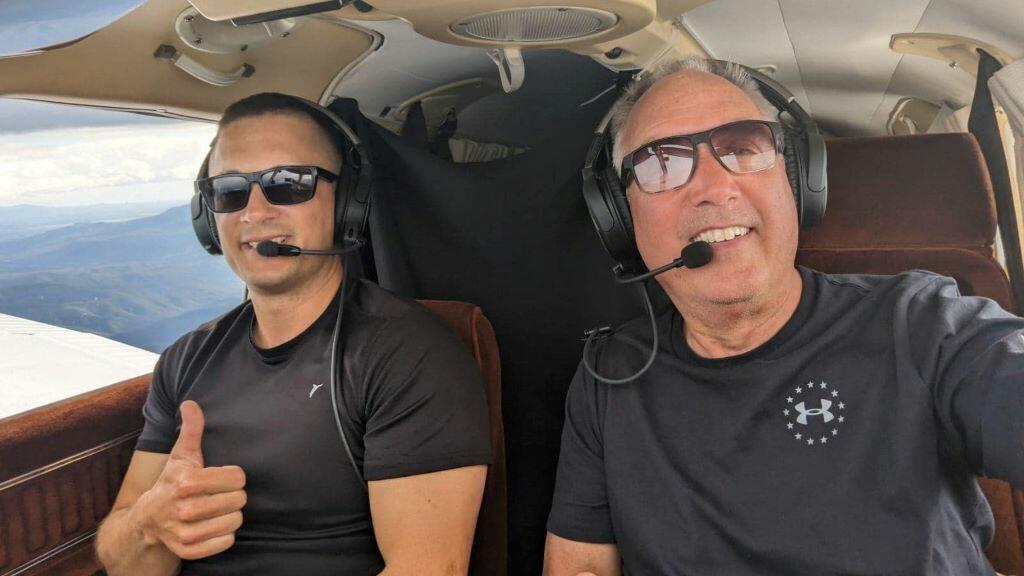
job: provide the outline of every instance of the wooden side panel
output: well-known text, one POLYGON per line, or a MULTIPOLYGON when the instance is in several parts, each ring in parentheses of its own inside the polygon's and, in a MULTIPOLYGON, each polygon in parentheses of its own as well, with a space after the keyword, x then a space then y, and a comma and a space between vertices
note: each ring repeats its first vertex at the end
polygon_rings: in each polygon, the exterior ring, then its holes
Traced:
POLYGON ((93 534, 112 505, 131 457, 136 439, 142 427, 141 409, 151 377, 144 376, 0 421, 0 576, 55 574, 90 575, 98 570, 92 548, 93 534))

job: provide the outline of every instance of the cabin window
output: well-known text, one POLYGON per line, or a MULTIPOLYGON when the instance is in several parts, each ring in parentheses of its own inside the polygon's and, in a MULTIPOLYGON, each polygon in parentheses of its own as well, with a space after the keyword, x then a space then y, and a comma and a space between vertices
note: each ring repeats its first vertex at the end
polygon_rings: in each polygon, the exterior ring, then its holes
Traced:
POLYGON ((150 372, 159 352, 182 334, 239 304, 244 288, 222 259, 207 255, 193 237, 188 207, 194 177, 216 129, 213 124, 48 103, 0 99, 0 256, 0 399, 0 418, 150 372))

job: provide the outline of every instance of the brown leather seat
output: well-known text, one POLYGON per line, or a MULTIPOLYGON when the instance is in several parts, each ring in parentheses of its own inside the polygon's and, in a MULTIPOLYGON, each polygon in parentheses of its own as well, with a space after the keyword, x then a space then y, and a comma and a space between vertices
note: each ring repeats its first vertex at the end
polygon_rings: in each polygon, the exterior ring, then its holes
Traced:
MULTIPOLYGON (((1015 310, 1007 275, 995 258, 996 219, 992 188, 984 160, 974 137, 968 134, 916 135, 912 136, 836 139, 828 142, 829 197, 827 214, 819 226, 801 233, 797 262, 825 272, 846 273, 892 274, 919 267, 955 278, 962 293, 990 297, 1007 310, 1015 310)), ((997 571, 1008 574, 1024 574, 1024 547, 1021 540, 1024 523, 1024 496, 1005 482, 981 478, 980 482, 996 519, 996 537, 986 554, 997 571)))
POLYGON ((484 376, 491 423, 490 437, 494 462, 489 468, 472 551, 469 574, 473 576, 504 576, 507 569, 507 509, 506 490, 507 482, 504 447, 504 432, 501 405, 500 357, 493 328, 478 306, 462 302, 431 300, 419 300, 423 305, 449 322, 473 353, 484 376))
MULTIPOLYGON (((100 522, 110 511, 143 424, 141 410, 151 377, 147 375, 0 421, 0 574, 83 576, 98 574, 99 568, 93 554, 93 538, 100 522)), ((449 322, 474 355, 484 376, 491 421, 490 437, 495 461, 489 470, 471 558, 470 574, 474 576, 505 576, 507 559, 506 483, 499 355, 493 328, 477 306, 460 302, 424 301, 425 306, 449 322)))

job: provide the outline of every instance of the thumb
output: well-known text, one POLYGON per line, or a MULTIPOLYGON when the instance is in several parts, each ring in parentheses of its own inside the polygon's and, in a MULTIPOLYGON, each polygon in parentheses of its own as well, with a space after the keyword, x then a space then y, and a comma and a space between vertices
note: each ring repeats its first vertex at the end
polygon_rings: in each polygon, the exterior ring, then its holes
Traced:
POLYGON ((187 459, 191 461, 200 467, 204 466, 201 444, 204 427, 204 416, 200 406, 195 402, 190 400, 182 403, 180 409, 182 423, 178 439, 171 451, 171 455, 187 459))

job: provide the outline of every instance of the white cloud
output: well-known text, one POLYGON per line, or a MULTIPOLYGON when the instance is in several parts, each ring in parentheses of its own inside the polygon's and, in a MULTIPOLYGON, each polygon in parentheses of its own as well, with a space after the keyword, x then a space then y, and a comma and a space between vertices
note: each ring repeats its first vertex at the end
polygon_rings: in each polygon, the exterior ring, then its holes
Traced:
POLYGON ((217 128, 212 124, 183 123, 175 125, 144 125, 54 130, 0 135, 0 204, 32 203, 37 204, 86 204, 98 201, 187 200, 192 190, 191 184, 217 128))

